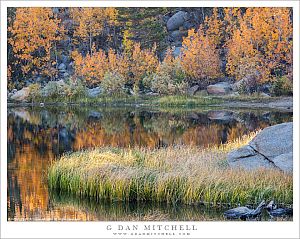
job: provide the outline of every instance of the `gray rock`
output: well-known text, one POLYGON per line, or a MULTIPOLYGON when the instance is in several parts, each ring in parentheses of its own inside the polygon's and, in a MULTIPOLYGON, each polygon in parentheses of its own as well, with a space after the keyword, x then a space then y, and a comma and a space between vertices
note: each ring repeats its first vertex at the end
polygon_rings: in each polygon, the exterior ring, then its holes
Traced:
POLYGON ((207 88, 207 92, 210 94, 217 95, 221 95, 228 94, 231 90, 232 88, 230 83, 226 82, 220 82, 218 83, 213 85, 209 85, 207 88))
POLYGON ((271 96, 270 95, 263 92, 262 92, 258 95, 261 97, 266 98, 270 98, 271 96))
POLYGON ((61 59, 62 63, 64 63, 66 65, 70 58, 66 55, 62 54, 61 59))
POLYGON ((199 90, 199 86, 197 85, 190 87, 187 91, 188 95, 192 95, 190 96, 195 95, 195 93, 199 90))
POLYGON ((257 85, 257 79, 258 75, 256 74, 251 74, 246 76, 240 80, 236 82, 232 85, 232 89, 235 91, 237 91, 245 93, 249 93, 255 91, 255 89, 257 85))
POLYGON ((229 164, 232 168, 238 168, 248 170, 256 170, 260 168, 265 168, 274 169, 275 167, 267 160, 261 155, 255 155, 253 156, 246 157, 239 159, 234 160, 232 159, 228 160, 229 164))
POLYGON ((285 154, 293 151, 293 122, 284 123, 268 127, 263 130, 258 134, 257 133, 256 137, 248 144, 261 154, 265 156, 270 159, 272 159, 282 154, 285 154))
POLYGON ((7 98, 10 99, 11 97, 12 95, 13 97, 13 93, 11 92, 10 91, 7 95, 7 98))
POLYGON ((187 31, 175 30, 176 31, 172 31, 170 35, 171 36, 173 40, 179 40, 180 42, 182 41, 182 37, 186 35, 187 35, 187 31))
POLYGON ((237 92, 233 92, 227 96, 236 97, 240 95, 238 92, 237 92))
POLYGON ((192 29, 190 28, 195 28, 195 26, 192 22, 188 21, 185 21, 182 26, 185 30, 192 29))
POLYGON ((187 12, 181 11, 178 12, 171 17, 167 22, 167 27, 168 31, 172 31, 177 29, 181 26, 182 26, 184 22, 188 19, 188 16, 187 12))
POLYGON ((30 91, 29 87, 25 87, 20 90, 14 93, 11 97, 12 100, 18 101, 22 101, 22 102, 27 100, 29 96, 30 91))
POLYGON ((228 157, 233 161, 237 160, 241 158, 244 158, 256 155, 256 153, 250 146, 246 145, 246 146, 240 148, 232 151, 228 154, 228 157))
POLYGON ((69 76, 69 74, 70 73, 66 72, 64 73, 63 74, 64 79, 65 78, 69 76))
POLYGON ((179 30, 174 30, 176 31, 172 31, 170 35, 173 39, 177 39, 181 37, 182 37, 181 31, 179 30))
POLYGON ((227 158, 230 166, 234 168, 239 167, 249 170, 257 169, 261 167, 268 168, 276 168, 281 170, 285 172, 291 173, 293 169, 293 123, 289 122, 276 125, 266 128, 256 135, 256 136, 248 145, 241 148, 233 151, 229 153, 227 158))
POLYGON ((145 93, 146 96, 157 96, 160 94, 155 92, 150 91, 150 92, 145 93))
POLYGON ((100 87, 94 87, 96 88, 88 89, 87 91, 87 95, 92 98, 99 96, 102 92, 103 94, 103 89, 100 87))
POLYGON ((282 154, 276 157, 272 160, 277 167, 278 167, 285 172, 292 173, 293 171, 293 154, 292 152, 288 152, 290 153, 282 154))
POLYGON ((180 40, 178 40, 173 43, 175 47, 182 47, 182 41, 180 40))
POLYGON ((174 57, 176 57, 180 56, 181 50, 182 47, 178 46, 180 47, 175 47, 174 51, 172 53, 174 57))
POLYGON ((58 70, 63 71, 61 70, 66 70, 66 65, 63 63, 62 63, 58 66, 58 70))

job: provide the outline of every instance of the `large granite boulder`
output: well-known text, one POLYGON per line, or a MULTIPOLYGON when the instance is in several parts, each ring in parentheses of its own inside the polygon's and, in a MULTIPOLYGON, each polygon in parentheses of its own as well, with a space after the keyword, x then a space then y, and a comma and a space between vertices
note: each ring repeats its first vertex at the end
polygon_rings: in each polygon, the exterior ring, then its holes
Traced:
POLYGON ((261 167, 268 168, 273 168, 282 170, 282 171, 291 173, 293 169, 293 123, 289 122, 276 125, 266 128, 256 135, 256 136, 248 145, 233 151, 228 154, 228 162, 231 167, 238 167, 250 170, 257 169, 261 167))
POLYGON ((250 93, 254 91, 256 91, 257 86, 257 82, 258 74, 249 74, 240 80, 234 83, 232 87, 233 90, 236 91, 244 93, 250 93))
POLYGON ((230 93, 230 92, 232 89, 231 84, 227 82, 220 82, 213 85, 209 85, 207 88, 207 92, 210 94, 217 95, 222 95, 230 93))
POLYGON ((27 100, 29 96, 30 92, 30 88, 29 87, 25 87, 21 89, 22 90, 16 91, 12 96, 11 94, 10 99, 17 101, 23 102, 27 100))
POLYGON ((168 31, 172 31, 178 29, 179 29, 179 27, 183 25, 183 24, 188 18, 188 13, 183 11, 180 11, 176 13, 167 21, 167 27, 168 31))

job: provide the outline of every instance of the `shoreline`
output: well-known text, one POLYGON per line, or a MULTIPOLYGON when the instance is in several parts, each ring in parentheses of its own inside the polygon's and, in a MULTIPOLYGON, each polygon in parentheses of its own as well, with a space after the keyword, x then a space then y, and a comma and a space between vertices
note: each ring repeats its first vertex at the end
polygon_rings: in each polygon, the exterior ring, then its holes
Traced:
POLYGON ((286 112, 293 112, 293 97, 272 97, 268 98, 246 97, 190 97, 180 98, 176 102, 172 102, 172 97, 176 100, 176 96, 171 97, 152 97, 148 98, 138 97, 129 97, 124 101, 120 102, 120 99, 114 98, 116 99, 108 98, 107 102, 105 98, 103 98, 98 102, 95 100, 91 101, 61 102, 43 102, 39 103, 33 102, 34 103, 26 102, 7 102, 8 108, 19 107, 35 107, 58 106, 79 106, 102 107, 142 107, 149 108, 153 107, 166 108, 180 108, 184 109, 188 108, 193 109, 208 107, 233 109, 244 108, 267 109, 279 110, 286 112))

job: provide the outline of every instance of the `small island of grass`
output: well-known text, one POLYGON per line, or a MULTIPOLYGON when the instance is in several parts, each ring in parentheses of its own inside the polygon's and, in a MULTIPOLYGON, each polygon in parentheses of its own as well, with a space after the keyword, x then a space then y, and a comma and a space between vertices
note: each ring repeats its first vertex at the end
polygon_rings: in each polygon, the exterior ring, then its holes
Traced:
POLYGON ((247 171, 239 169, 232 169, 227 166, 226 153, 231 150, 247 143, 254 135, 250 135, 239 140, 217 147, 211 147, 204 149, 192 147, 180 146, 157 149, 142 149, 100 148, 72 153, 63 156, 50 167, 48 174, 48 181, 51 189, 61 191, 83 197, 93 198, 97 200, 120 201, 143 201, 166 202, 172 204, 180 203, 189 204, 197 204, 203 202, 208 202, 214 205, 221 203, 227 203, 234 204, 257 203, 263 199, 268 200, 274 199, 279 202, 286 203, 293 203, 293 184, 292 176, 279 171, 268 169, 263 169, 252 171, 247 171))

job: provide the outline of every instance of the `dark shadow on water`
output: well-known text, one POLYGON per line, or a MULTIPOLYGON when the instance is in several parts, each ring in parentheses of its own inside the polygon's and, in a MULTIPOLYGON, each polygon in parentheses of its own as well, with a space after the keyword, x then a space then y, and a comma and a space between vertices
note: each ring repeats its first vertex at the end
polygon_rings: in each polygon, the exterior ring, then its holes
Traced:
MULTIPOLYGON (((104 221, 224 221, 223 212, 228 209, 228 206, 220 206, 216 208, 201 204, 197 205, 186 205, 180 204, 176 205, 172 205, 164 203, 142 202, 119 202, 99 201, 83 198, 76 197, 65 193, 51 192, 50 197, 51 206, 56 210, 67 207, 72 208, 77 211, 85 212, 92 216, 93 220, 104 221)), ((286 221, 292 220, 292 217, 270 218, 266 211, 264 211, 261 217, 256 219, 251 219, 254 221, 267 221, 282 220, 286 221)))

